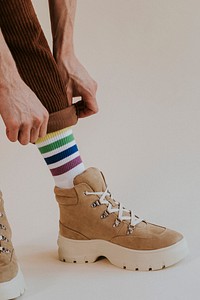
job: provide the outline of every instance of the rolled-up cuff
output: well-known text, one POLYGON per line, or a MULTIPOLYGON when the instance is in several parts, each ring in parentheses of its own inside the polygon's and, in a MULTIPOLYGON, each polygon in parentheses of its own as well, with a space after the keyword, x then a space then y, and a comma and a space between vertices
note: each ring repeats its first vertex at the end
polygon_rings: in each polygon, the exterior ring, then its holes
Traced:
POLYGON ((75 104, 70 106, 64 109, 50 114, 49 116, 49 120, 47 129, 47 133, 49 133, 57 131, 65 128, 76 124, 78 120, 78 116, 77 116, 75 104))

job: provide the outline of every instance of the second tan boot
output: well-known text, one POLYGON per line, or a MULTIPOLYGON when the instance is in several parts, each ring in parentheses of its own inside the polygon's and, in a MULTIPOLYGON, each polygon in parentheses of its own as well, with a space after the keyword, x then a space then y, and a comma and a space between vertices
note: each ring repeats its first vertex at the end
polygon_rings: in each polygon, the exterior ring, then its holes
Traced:
POLYGON ((18 264, 13 246, 11 240, 11 229, 7 219, 4 207, 4 203, 3 201, 2 194, 0 191, 0 300, 6 300, 16 298, 23 294, 25 289, 25 284, 23 276, 18 264))

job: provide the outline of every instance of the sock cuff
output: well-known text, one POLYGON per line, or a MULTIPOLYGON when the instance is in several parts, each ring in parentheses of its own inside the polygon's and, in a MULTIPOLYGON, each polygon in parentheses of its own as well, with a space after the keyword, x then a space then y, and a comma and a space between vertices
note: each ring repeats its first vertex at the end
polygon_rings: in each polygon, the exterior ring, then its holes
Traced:
POLYGON ((44 138, 39 138, 36 143, 36 144, 48 167, 54 178, 56 186, 63 188, 69 188, 73 187, 73 178, 77 175, 83 172, 85 168, 81 158, 79 152, 71 127, 68 127, 61 130, 56 131, 52 133, 47 134, 44 138))
POLYGON ((71 127, 66 127, 68 128, 64 128, 60 130, 57 130, 57 131, 46 134, 45 137, 41 138, 39 138, 36 142, 37 145, 40 146, 39 144, 41 144, 47 141, 49 141, 49 140, 59 136, 60 135, 62 139, 62 136, 66 136, 66 133, 68 136, 70 132, 73 132, 69 129, 71 129, 71 127))

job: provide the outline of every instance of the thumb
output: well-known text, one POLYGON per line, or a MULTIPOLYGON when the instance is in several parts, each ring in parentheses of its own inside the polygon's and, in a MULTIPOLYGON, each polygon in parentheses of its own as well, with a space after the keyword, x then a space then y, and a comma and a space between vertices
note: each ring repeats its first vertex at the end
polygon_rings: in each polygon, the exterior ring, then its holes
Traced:
POLYGON ((66 90, 67 98, 69 106, 73 105, 72 104, 73 92, 73 86, 72 88, 73 84, 71 79, 69 79, 67 84, 66 86, 66 90))

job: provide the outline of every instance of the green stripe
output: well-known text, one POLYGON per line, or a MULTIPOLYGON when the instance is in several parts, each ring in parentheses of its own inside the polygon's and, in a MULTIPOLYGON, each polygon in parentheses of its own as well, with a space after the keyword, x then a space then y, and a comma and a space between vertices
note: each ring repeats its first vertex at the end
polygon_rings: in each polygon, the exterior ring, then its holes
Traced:
POLYGON ((74 139, 74 138, 73 134, 70 135, 61 139, 50 144, 39 148, 40 153, 43 154, 51 151, 61 147, 73 141, 74 139))

